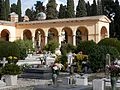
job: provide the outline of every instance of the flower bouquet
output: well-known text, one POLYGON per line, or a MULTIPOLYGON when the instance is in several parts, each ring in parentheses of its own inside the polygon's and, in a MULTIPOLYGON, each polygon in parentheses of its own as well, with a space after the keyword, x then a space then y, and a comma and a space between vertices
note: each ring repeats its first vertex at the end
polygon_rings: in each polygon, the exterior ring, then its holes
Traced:
POLYGON ((110 74, 111 84, 112 90, 116 90, 116 85, 117 81, 120 71, 120 66, 116 63, 114 63, 110 65, 107 65, 107 68, 110 74))
POLYGON ((7 59, 9 64, 10 63, 15 63, 15 65, 18 61, 18 58, 14 56, 9 56, 7 59))
POLYGON ((116 64, 110 64, 112 65, 107 65, 107 68, 109 72, 111 77, 118 77, 120 72, 120 66, 116 64))

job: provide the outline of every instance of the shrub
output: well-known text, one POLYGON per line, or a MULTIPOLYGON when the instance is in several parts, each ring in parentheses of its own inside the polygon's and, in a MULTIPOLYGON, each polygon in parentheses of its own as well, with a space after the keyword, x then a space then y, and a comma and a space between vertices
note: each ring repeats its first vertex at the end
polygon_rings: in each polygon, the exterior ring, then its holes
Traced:
POLYGON ((49 41, 48 43, 44 48, 44 50, 48 51, 52 51, 50 52, 55 53, 55 49, 59 47, 59 43, 53 40, 49 41))
POLYGON ((118 57, 119 55, 119 53, 117 49, 113 47, 107 46, 98 45, 92 41, 82 41, 84 42, 80 42, 80 43, 77 47, 77 52, 82 51, 83 51, 83 53, 88 55, 88 60, 89 60, 92 71, 96 72, 98 69, 104 69, 105 65, 106 60, 105 62, 106 54, 108 54, 109 53, 111 57, 111 61, 118 57))
POLYGON ((76 48, 76 47, 71 44, 67 43, 63 44, 62 44, 60 49, 62 54, 62 55, 66 54, 70 52, 75 52, 76 48))
POLYGON ((23 58, 27 57, 27 52, 29 52, 29 49, 33 51, 34 51, 33 44, 31 40, 16 40, 15 43, 19 46, 20 50, 20 59, 25 59, 23 58))
POLYGON ((7 54, 8 52, 8 56, 6 57, 12 56, 17 57, 19 60, 20 54, 20 49, 18 45, 14 42, 9 42, 8 49, 7 54))
POLYGON ((8 51, 8 48, 9 42, 5 41, 0 41, 0 56, 1 60, 3 57, 7 57, 8 56, 8 52, 7 54, 8 51))
POLYGON ((98 44, 99 45, 109 46, 114 47, 120 52, 120 41, 115 38, 104 38, 106 39, 102 39, 98 44))
POLYGON ((19 66, 15 64, 7 64, 1 69, 2 75, 16 75, 21 74, 21 70, 19 66))
POLYGON ((82 53, 88 55, 90 53, 91 49, 94 49, 92 48, 96 47, 96 43, 93 41, 81 41, 78 45, 76 49, 76 53, 79 53, 80 51, 84 52, 82 53))
POLYGON ((19 58, 20 56, 20 51, 19 47, 16 43, 12 42, 2 41, 0 41, 0 57, 2 60, 3 57, 7 57, 6 58, 10 56, 14 56, 19 58))

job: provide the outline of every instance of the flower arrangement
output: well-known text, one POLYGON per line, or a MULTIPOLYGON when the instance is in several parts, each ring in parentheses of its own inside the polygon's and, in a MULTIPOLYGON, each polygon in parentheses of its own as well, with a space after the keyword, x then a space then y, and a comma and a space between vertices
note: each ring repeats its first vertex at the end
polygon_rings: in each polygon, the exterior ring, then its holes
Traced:
POLYGON ((8 59, 8 63, 16 63, 18 60, 18 58, 14 56, 9 56, 8 59))
POLYGON ((110 65, 107 65, 107 68, 109 72, 111 77, 118 77, 120 72, 120 66, 117 64, 114 63, 110 65))
POLYGON ((56 63, 51 66, 52 72, 54 74, 60 75, 59 74, 59 72, 63 66, 62 64, 56 63))
POLYGON ((15 64, 7 64, 1 69, 2 75, 16 75, 21 74, 22 71, 21 70, 20 66, 19 66, 15 64))

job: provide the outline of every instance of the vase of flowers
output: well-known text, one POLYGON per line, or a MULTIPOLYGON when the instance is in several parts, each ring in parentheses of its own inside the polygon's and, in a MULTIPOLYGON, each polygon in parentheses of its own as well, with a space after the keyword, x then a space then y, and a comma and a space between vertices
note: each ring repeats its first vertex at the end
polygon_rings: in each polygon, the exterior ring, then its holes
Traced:
POLYGON ((110 74, 111 86, 112 90, 116 90, 116 85, 119 74, 120 70, 120 66, 118 64, 114 63, 110 64, 112 65, 107 65, 107 68, 110 74))
POLYGON ((8 58, 7 56, 8 63, 15 63, 15 65, 18 61, 18 58, 15 56, 9 56, 8 58))

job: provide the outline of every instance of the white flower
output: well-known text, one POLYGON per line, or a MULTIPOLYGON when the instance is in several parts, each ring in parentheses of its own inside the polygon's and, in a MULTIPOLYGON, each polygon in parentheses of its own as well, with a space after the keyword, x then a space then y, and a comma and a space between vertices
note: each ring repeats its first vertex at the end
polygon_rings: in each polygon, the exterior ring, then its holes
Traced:
POLYGON ((56 66, 61 70, 63 66, 61 63, 55 63, 56 66))
POLYGON ((53 67, 54 70, 58 70, 58 67, 56 66, 53 67))
POLYGON ((115 65, 115 67, 120 68, 120 66, 119 65, 115 65))

